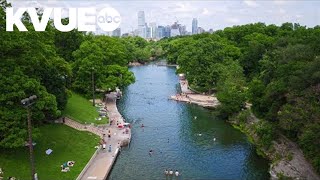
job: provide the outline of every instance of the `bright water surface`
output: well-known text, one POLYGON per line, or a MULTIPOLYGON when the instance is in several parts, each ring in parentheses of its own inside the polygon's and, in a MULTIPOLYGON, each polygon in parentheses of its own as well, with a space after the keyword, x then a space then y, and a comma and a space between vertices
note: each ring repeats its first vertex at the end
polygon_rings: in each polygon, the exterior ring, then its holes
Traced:
POLYGON ((177 170, 183 175, 178 179, 248 179, 252 180, 265 179, 269 179, 268 170, 268 161, 257 155, 254 146, 250 144, 245 135, 224 121, 215 117, 212 111, 203 108, 198 106, 168 100, 169 97, 179 92, 178 79, 175 73, 175 68, 152 65, 138 67, 132 67, 130 70, 135 73, 136 82, 125 89, 123 98, 119 101, 118 106, 120 112, 128 122, 133 123, 132 134, 132 141, 129 148, 123 148, 108 179, 117 180, 144 180, 167 179, 164 175, 164 169, 170 169, 177 170), (150 149, 154 150, 153 156, 148 154, 150 149), (145 128, 140 128, 141 124, 144 124, 145 128), (212 140, 216 137, 216 141, 212 140))

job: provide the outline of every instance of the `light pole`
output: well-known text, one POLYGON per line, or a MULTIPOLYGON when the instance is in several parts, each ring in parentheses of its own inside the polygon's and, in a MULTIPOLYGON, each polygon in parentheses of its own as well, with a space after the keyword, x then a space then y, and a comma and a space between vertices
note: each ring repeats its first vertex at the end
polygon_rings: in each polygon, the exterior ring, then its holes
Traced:
POLYGON ((32 130, 31 117, 30 106, 34 103, 37 98, 37 96, 35 95, 33 95, 28 98, 21 100, 21 104, 27 109, 28 115, 28 134, 29 148, 29 152, 31 167, 31 174, 32 180, 35 180, 35 169, 34 160, 33 151, 32 134, 32 130))
POLYGON ((91 71, 92 79, 92 87, 93 101, 93 106, 95 106, 95 88, 94 75, 94 67, 92 67, 92 73, 91 71))

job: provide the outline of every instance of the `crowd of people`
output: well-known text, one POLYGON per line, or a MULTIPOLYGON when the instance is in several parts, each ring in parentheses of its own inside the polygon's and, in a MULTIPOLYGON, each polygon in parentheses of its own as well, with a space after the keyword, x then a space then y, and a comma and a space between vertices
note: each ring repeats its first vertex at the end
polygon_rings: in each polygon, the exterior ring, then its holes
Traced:
POLYGON ((170 170, 166 169, 164 173, 165 173, 166 176, 171 176, 175 175, 177 177, 181 175, 177 169, 175 172, 171 169, 170 170))
POLYGON ((189 98, 189 96, 188 95, 184 93, 179 93, 181 94, 176 94, 175 98, 176 96, 176 100, 181 101, 179 100, 183 100, 183 98, 189 98))

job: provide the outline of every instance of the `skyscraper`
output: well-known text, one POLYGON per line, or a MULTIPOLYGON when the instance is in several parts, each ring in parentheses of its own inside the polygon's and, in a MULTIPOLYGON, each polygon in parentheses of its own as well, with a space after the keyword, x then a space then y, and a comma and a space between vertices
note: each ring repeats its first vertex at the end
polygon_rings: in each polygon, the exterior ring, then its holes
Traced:
POLYGON ((171 37, 171 26, 167 25, 165 28, 164 38, 165 37, 171 37))
POLYGON ((193 18, 192 23, 192 34, 197 34, 198 32, 198 20, 195 18, 193 18))
POLYGON ((158 26, 157 31, 157 38, 161 39, 161 38, 165 37, 165 27, 163 26, 158 26))
POLYGON ((144 30, 145 28, 145 37, 144 38, 150 39, 151 37, 151 27, 148 27, 146 23, 144 30))
POLYGON ((181 35, 186 35, 187 34, 186 27, 185 25, 181 25, 180 24, 179 29, 181 35))
POLYGON ((139 11, 138 14, 138 27, 144 27, 145 25, 145 16, 144 11, 139 11))
POLYGON ((178 22, 175 22, 171 27, 171 37, 177 36, 181 35, 179 27, 180 27, 180 23, 179 25, 178 22))
POLYGON ((151 22, 153 23, 149 23, 149 27, 151 28, 150 32, 151 30, 151 36, 150 34, 151 38, 156 39, 157 37, 157 27, 155 22, 151 22))
POLYGON ((198 27, 197 33, 200 34, 205 32, 205 31, 202 27, 198 27))
POLYGON ((139 11, 138 14, 138 35, 143 38, 146 38, 146 31, 145 20, 145 16, 144 11, 139 11))

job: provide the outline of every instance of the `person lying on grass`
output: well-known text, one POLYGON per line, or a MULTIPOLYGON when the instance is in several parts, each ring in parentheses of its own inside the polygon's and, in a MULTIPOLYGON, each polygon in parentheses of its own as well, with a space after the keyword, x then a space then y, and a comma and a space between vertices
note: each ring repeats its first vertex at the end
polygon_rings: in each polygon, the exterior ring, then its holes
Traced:
POLYGON ((65 162, 62 166, 61 164, 61 172, 66 172, 70 171, 70 169, 66 164, 65 162))
POLYGON ((73 167, 75 163, 75 161, 68 161, 62 164, 64 165, 61 165, 61 170, 62 172, 66 172, 70 171, 70 168, 68 167, 73 167))
POLYGON ((67 164, 69 167, 73 167, 75 163, 75 161, 68 161, 67 164))

